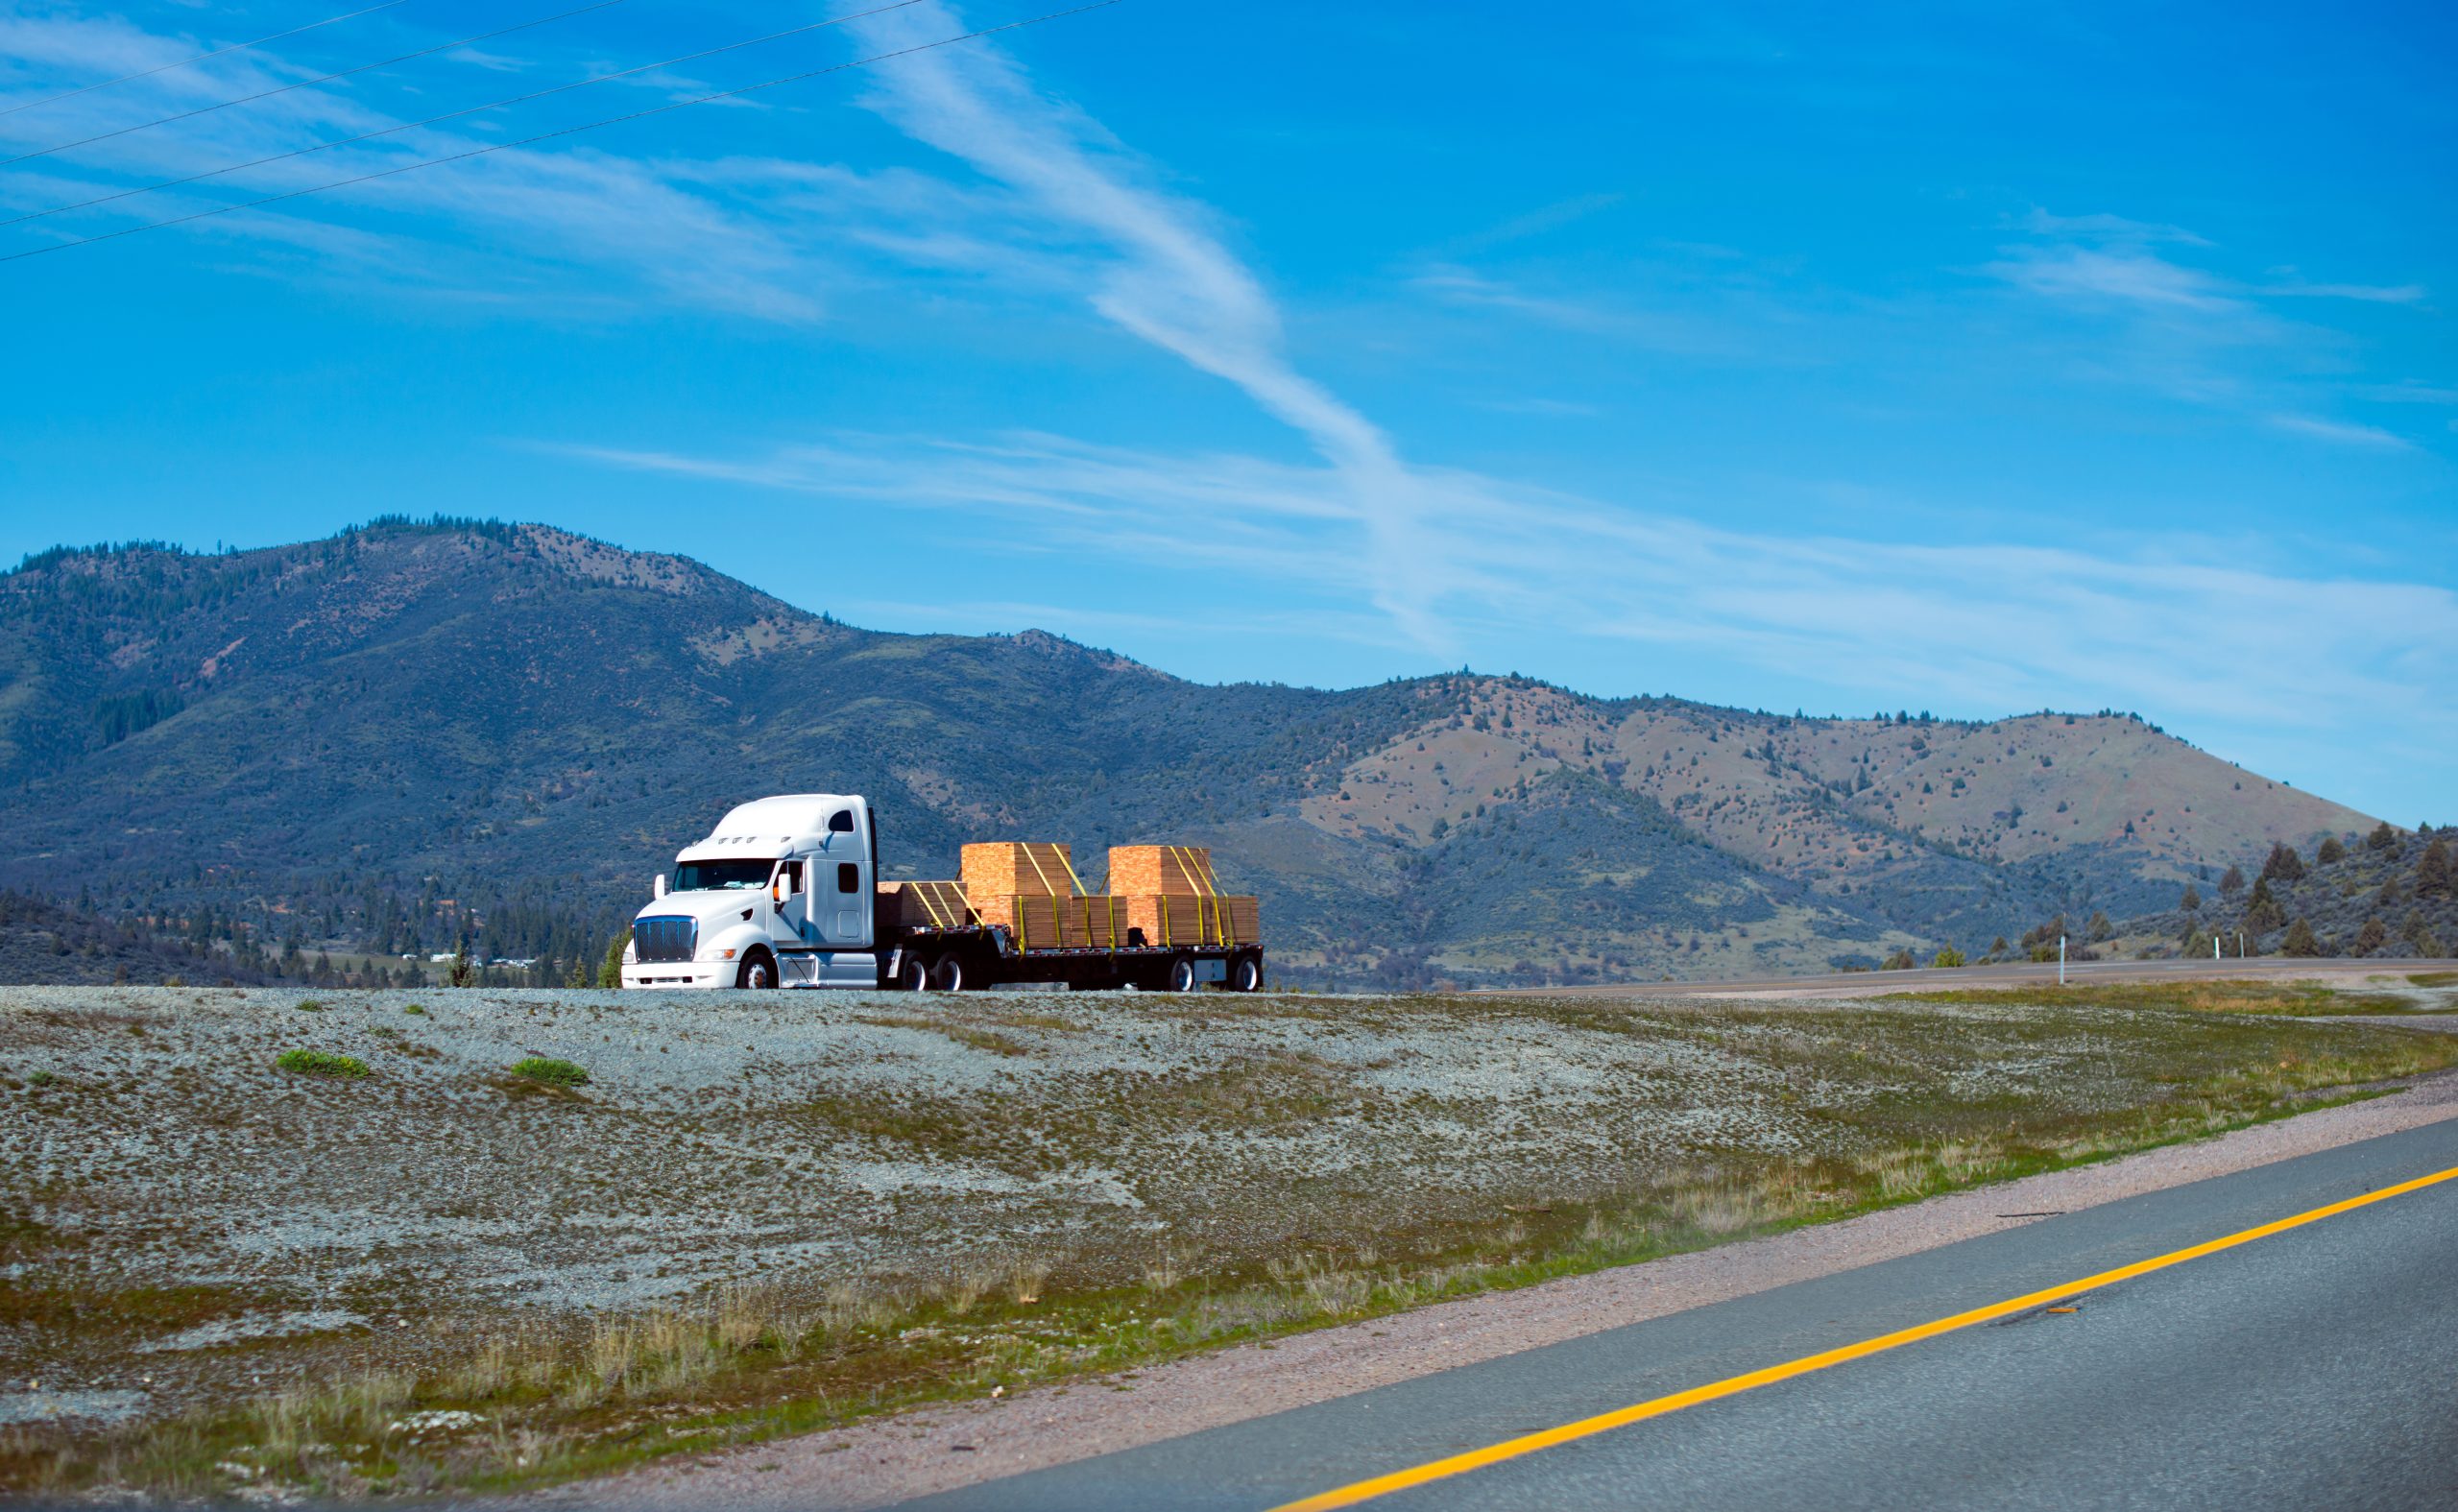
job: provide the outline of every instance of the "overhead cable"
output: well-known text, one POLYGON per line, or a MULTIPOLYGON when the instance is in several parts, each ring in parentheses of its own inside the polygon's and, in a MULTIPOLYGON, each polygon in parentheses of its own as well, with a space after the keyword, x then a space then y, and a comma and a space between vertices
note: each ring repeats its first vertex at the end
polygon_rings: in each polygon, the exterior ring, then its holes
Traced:
POLYGON ((205 209, 193 213, 0 256, 1 264, 263 206, 597 130, 765 90, 1070 17, 1120 4, 1123 0, 1095 0, 1088 4, 881 53, 845 62, 711 93, 506 142, 485 145, 451 155, 388 168, 326 183, 205 209))
POLYGON ((392 66, 450 50, 475 44, 621 4, 626 0, 595 0, 590 4, 550 15, 437 44, 377 61, 345 69, 108 132, 81 139, 0 159, 0 168, 74 150, 133 133, 392 66))
POLYGON ((0 219, 0 228, 190 184, 333 149, 367 142, 483 112, 530 102, 829 28, 918 4, 922 0, 890 0, 870 9, 614 72, 594 75, 547 88, 472 106, 351 136, 330 140, 176 179, 116 191, 85 200, 0 219))
POLYGON ((409 0, 384 0, 381 3, 244 42, 230 45, 188 58, 38 99, 0 108, 0 116, 68 99, 184 67, 234 53, 248 50, 272 42, 405 4, 409 0))

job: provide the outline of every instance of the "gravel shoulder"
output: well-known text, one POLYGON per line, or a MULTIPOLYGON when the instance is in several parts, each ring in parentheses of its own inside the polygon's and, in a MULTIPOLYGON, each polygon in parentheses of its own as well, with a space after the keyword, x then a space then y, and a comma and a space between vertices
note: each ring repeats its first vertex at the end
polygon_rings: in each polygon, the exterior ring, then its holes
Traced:
POLYGON ((714 1505, 855 1511, 1145 1445, 1912 1254, 2073 1212, 2458 1117, 2458 1073, 2443 1072, 2374 1100, 2324 1109, 2202 1140, 1965 1191, 1830 1224, 1475 1298, 1188 1359, 1147 1370, 986 1401, 929 1408, 794 1440, 766 1443, 601 1481, 560 1487, 522 1501, 613 1508, 714 1505))

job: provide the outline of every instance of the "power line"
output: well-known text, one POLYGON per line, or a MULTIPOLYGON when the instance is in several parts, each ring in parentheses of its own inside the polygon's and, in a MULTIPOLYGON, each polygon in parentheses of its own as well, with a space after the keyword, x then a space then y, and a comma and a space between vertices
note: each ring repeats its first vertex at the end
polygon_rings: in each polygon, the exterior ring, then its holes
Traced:
POLYGON ((513 141, 487 145, 447 156, 384 169, 326 183, 193 212, 189 214, 1 256, 1 264, 267 205, 539 143, 826 76, 1108 8, 1123 0, 1093 0, 1089 4, 885 52, 856 60, 541 133, 513 141))
POLYGON ((551 15, 441 43, 391 58, 203 107, 0 160, 0 168, 78 149, 103 141, 297 90, 315 86, 539 27, 619 4, 626 0, 596 0, 590 4, 551 15))
POLYGON ((0 219, 0 228, 194 183, 345 146, 353 145, 491 110, 529 102, 820 30, 916 4, 921 0, 891 0, 874 8, 759 36, 458 109, 346 138, 334 139, 181 178, 117 191, 79 202, 0 219))
POLYGON ((409 0, 385 0, 381 3, 247 41, 46 97, 0 108, 1 116, 82 95, 197 63, 393 8, 409 0))

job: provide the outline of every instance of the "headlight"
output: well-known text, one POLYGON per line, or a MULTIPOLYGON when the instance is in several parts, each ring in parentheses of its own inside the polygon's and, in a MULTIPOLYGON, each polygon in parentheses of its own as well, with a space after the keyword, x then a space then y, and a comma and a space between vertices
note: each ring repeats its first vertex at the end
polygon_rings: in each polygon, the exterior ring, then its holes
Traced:
POLYGON ((627 940, 622 950, 621 959, 624 964, 628 965, 637 964, 637 956, 633 943, 627 940))

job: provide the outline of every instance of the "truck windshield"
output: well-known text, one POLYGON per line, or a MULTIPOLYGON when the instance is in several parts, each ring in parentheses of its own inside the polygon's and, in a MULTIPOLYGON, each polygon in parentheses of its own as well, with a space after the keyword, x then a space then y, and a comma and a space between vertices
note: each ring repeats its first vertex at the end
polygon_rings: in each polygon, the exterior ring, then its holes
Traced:
POLYGON ((775 863, 769 859, 730 859, 679 863, 670 890, 678 891, 763 889, 772 875, 775 863))

